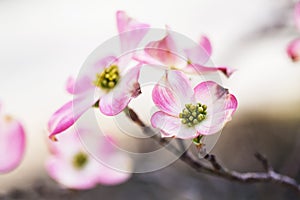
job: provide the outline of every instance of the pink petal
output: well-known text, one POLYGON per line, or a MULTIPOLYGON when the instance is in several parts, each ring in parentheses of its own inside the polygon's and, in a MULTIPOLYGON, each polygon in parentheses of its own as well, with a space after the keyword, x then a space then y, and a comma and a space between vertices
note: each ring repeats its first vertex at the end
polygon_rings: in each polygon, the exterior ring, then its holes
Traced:
POLYGON ((122 52, 125 52, 129 50, 133 50, 139 43, 143 38, 145 36, 149 29, 149 25, 144 23, 141 23, 135 20, 130 17, 123 11, 119 11, 116 13, 118 32, 119 30, 121 43, 122 48, 122 52))
POLYGON ((211 53, 211 46, 209 41, 208 38, 204 37, 202 37, 199 45, 195 45, 195 46, 188 49, 184 49, 184 52, 187 59, 190 63, 194 63, 199 65, 203 65, 204 64, 210 59, 211 53))
POLYGON ((105 185, 115 185, 120 184, 128 180, 131 176, 131 174, 123 172, 120 172, 110 168, 105 168, 107 169, 102 169, 103 171, 103 176, 99 178, 99 183, 105 185))
POLYGON ((170 66, 167 66, 163 63, 153 57, 149 56, 149 54, 148 54, 144 51, 137 51, 133 54, 132 58, 140 63, 145 64, 151 65, 159 68, 163 69, 163 70, 169 67, 170 66))
POLYGON ((287 48, 287 53, 290 58, 295 62, 299 61, 300 57, 300 38, 298 38, 289 43, 288 47, 287 48))
POLYGON ((187 73, 195 73, 202 74, 214 72, 220 71, 221 72, 225 75, 225 76, 230 77, 235 71, 236 70, 228 67, 210 67, 197 64, 189 64, 184 68, 181 70, 187 73))
POLYGON ((187 103, 191 103, 191 100, 193 96, 193 90, 191 86, 190 82, 188 78, 183 72, 176 70, 170 70, 166 72, 166 82, 170 87, 171 90, 175 92, 180 99, 183 104, 187 103))
POLYGON ((74 94, 75 80, 75 78, 71 76, 67 79, 66 84, 66 86, 65 87, 67 92, 71 94, 74 94))
MULTIPOLYGON (((163 39, 156 41, 151 42, 145 46, 145 53, 153 59, 158 61, 168 67, 176 66, 176 64, 178 61, 178 57, 176 53, 177 52, 177 48, 174 40, 171 35, 172 34, 167 33, 167 34, 163 39)), ((157 63, 147 63, 155 65, 157 63)))
POLYGON ((190 103, 192 102, 193 92, 192 88, 188 79, 182 72, 175 70, 169 70, 171 71, 166 71, 166 76, 162 78, 160 82, 157 84, 155 86, 152 93, 152 97, 153 101, 158 108, 163 111, 173 116, 178 116, 181 111, 186 103, 190 103))
POLYGON ((294 17, 297 28, 300 30, 300 2, 297 2, 294 9, 294 17))
POLYGON ((151 118, 151 123, 154 128, 156 128, 160 129, 163 137, 172 137, 177 135, 179 131, 182 124, 179 118, 172 116, 168 115, 165 113, 161 111, 157 111, 159 112, 154 113, 151 118))
POLYGON ((87 69, 86 70, 87 73, 94 77, 96 73, 100 73, 105 70, 104 69, 117 62, 118 62, 118 58, 114 56, 106 56, 106 57, 99 59, 101 60, 96 61, 94 65, 91 65, 91 67, 87 69))
MULTIPOLYGON (((103 166, 100 174, 99 175, 99 180, 98 178, 99 183, 106 185, 114 185, 122 183, 128 180, 131 176, 131 174, 130 173, 118 171, 107 165, 103 164, 103 166)), ((131 162, 130 158, 122 154, 115 153, 109 155, 110 161, 105 161, 107 164, 115 163, 111 166, 122 166, 122 168, 124 168, 123 166, 129 170, 127 171, 131 171, 132 169, 131 162), (126 166, 127 164, 127 168, 126 166)))
POLYGON ((159 83, 157 84, 156 84, 152 92, 152 97, 153 101, 158 108, 163 111, 170 115, 177 117, 181 111, 181 106, 180 99, 176 95, 176 91, 172 91, 169 86, 166 86, 169 84, 163 83, 159 83))
POLYGON ((159 112, 154 113, 151 118, 151 123, 154 128, 156 128, 160 129, 163 138, 164 137, 174 137, 184 139, 190 139, 195 138, 198 134, 194 127, 190 128, 189 128, 182 124, 180 118, 171 116, 161 111, 157 111, 159 112))
POLYGON ((21 162, 24 155, 25 149, 25 132, 23 127, 22 124, 15 120, 7 116, 3 119, 1 119, 0 126, 0 174, 9 172, 15 169, 20 163, 21 162))
POLYGON ((238 102, 235 96, 231 94, 229 94, 229 95, 226 102, 227 102, 226 106, 225 110, 226 109, 227 114, 226 118, 229 122, 230 121, 232 116, 235 112, 238 106, 238 102))
POLYGON ((207 105, 208 109, 211 108, 221 107, 226 105, 226 99, 228 98, 229 94, 228 90, 222 87, 216 83, 212 81, 207 81, 199 84, 194 88, 194 92, 195 100, 200 103, 207 105))
MULTIPOLYGON (((72 166, 71 160, 64 160, 58 157, 53 156, 47 161, 46 166, 46 168, 51 178, 68 188, 73 189, 82 190, 86 189, 90 189, 94 187, 98 184, 98 179, 97 175, 101 169, 101 165, 98 165, 98 168, 93 167, 91 168, 86 168, 83 170, 78 170, 73 167, 72 166)), ((91 161, 94 162, 96 161, 91 161)))
POLYGON ((50 133, 50 138, 53 139, 55 135, 60 133, 67 129, 71 126, 78 120, 80 116, 90 108, 97 102, 97 98, 92 98, 89 96, 82 95, 84 96, 77 97, 72 101, 70 101, 64 105, 53 114, 50 119, 48 123, 48 129, 50 133))
MULTIPOLYGON (((196 125, 196 129, 200 135, 209 135, 214 134, 222 130, 222 129, 229 120, 229 117, 227 112, 225 111, 223 112, 219 112, 212 114, 207 114, 206 118, 203 121, 196 125)), ((231 120, 231 117, 230 118, 231 120)))
POLYGON ((209 39, 207 39, 209 38, 203 35, 200 40, 199 45, 204 48, 208 56, 210 57, 212 53, 212 47, 209 39))
POLYGON ((195 128, 196 127, 187 127, 186 125, 182 125, 179 132, 178 133, 175 137, 177 138, 184 139, 192 139, 198 136, 199 134, 195 128))
POLYGON ((202 36, 199 45, 189 49, 185 49, 184 51, 189 62, 186 66, 186 67, 182 69, 184 72, 191 73, 200 73, 198 74, 213 72, 219 71, 226 75, 228 77, 236 70, 226 67, 212 67, 204 66, 204 65, 210 58, 212 51, 212 49, 211 44, 209 40, 206 36, 202 36))
POLYGON ((228 92, 228 90, 222 87, 216 83, 211 81, 207 81, 199 84, 194 88, 195 94, 195 98, 197 102, 207 105, 207 114, 205 119, 196 126, 197 131, 201 134, 204 135, 214 134, 222 129, 226 122, 230 121, 232 116, 235 111, 237 107, 237 101, 235 97, 228 92))
POLYGON ((117 87, 102 97, 99 104, 100 111, 104 114, 109 116, 113 116, 119 114, 128 105, 132 98, 133 98, 137 97, 140 93, 140 86, 138 82, 141 66, 139 65, 129 70, 122 78, 121 76, 120 83, 116 86, 117 87))

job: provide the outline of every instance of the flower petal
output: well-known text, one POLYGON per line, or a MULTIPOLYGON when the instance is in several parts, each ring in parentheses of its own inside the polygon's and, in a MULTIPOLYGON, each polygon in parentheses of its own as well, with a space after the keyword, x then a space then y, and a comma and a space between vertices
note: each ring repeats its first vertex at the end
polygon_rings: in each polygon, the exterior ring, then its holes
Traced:
POLYGON ((191 73, 195 74, 196 73, 200 74, 207 73, 215 72, 219 71, 223 73, 225 76, 229 77, 237 70, 227 67, 210 67, 197 64, 189 64, 181 70, 187 73, 191 73))
POLYGON ((119 114, 128 105, 132 98, 133 98, 137 97, 140 93, 140 86, 138 82, 141 66, 139 65, 134 67, 130 70, 122 77, 121 76, 120 83, 116 86, 117 87, 105 95, 100 99, 99 107, 101 112, 106 115, 111 116, 113 116, 119 114))
POLYGON ((65 88, 68 93, 70 94, 74 94, 75 81, 74 77, 70 76, 70 78, 69 76, 66 82, 65 88))
POLYGON ((91 98, 90 95, 84 95, 76 97, 74 100, 70 101, 64 105, 59 109, 51 116, 49 121, 48 124, 48 129, 50 133, 50 138, 54 139, 55 135, 60 133, 67 129, 74 124, 83 113, 90 108, 97 102, 99 98, 91 98))
MULTIPOLYGON (((101 174, 99 174, 99 180, 98 178, 99 183, 106 185, 114 185, 122 183, 129 179, 131 176, 131 174, 130 173, 118 171, 108 166, 104 165, 103 165, 101 174)), ((106 161, 109 165, 114 166, 121 166, 128 169, 128 171, 131 171, 132 166, 130 158, 122 154, 115 153, 109 155, 110 160, 108 161, 106 161), (112 163, 113 161, 113 165, 112 163)))
POLYGON ((205 119, 196 126, 197 131, 201 134, 204 135, 214 134, 222 129, 226 122, 230 121, 231 117, 234 113, 237 107, 237 101, 235 97, 231 94, 227 90, 216 83, 212 81, 208 81, 199 84, 194 88, 195 94, 195 98, 197 102, 207 105, 207 114, 205 119))
POLYGON ((212 115, 208 114, 205 119, 205 120, 196 125, 196 129, 200 135, 210 135, 216 133, 222 129, 227 121, 226 118, 226 113, 224 112, 219 112, 221 113, 211 114, 212 115))
POLYGON ((296 62, 299 61, 300 57, 300 38, 298 38, 290 42, 287 48, 287 52, 288 56, 292 59, 292 61, 296 62))
POLYGON ((176 94, 174 90, 173 92, 167 85, 169 84, 161 83, 157 83, 159 84, 156 84, 152 92, 152 97, 153 101, 158 108, 163 111, 170 115, 174 116, 178 116, 181 111, 181 106, 180 100, 176 94))
POLYGON ((168 115, 165 113, 161 111, 157 111, 159 112, 154 113, 151 118, 151 123, 154 128, 156 128, 160 129, 163 137, 172 137, 177 135, 179 131, 182 124, 181 123, 180 119, 176 117, 168 115))
POLYGON ((125 52, 129 50, 133 50, 143 38, 145 36, 149 29, 149 25, 144 23, 141 23, 135 20, 130 17, 123 11, 117 11, 116 15, 117 23, 118 30, 120 34, 120 38, 121 42, 122 52, 125 52))
POLYGON ((9 172, 15 169, 20 163, 21 162, 24 155, 25 149, 25 132, 23 127, 21 123, 16 120, 11 118, 7 116, 3 118, 5 119, 0 119, 1 120, 0 125, 0 174, 9 172))
POLYGON ((203 35, 202 35, 200 40, 199 45, 202 46, 205 50, 208 56, 210 57, 212 53, 212 48, 209 38, 203 35))
POLYGON ((194 127, 189 128, 182 124, 180 118, 172 116, 169 115, 161 111, 157 111, 159 112, 154 113, 151 118, 151 123, 154 128, 156 128, 160 129, 163 138, 164 137, 174 137, 184 139, 191 139, 197 137, 198 134, 194 127))
MULTIPOLYGON (((172 34, 167 33, 167 35, 163 38, 161 40, 150 42, 150 43, 146 45, 145 50, 144 50, 146 54, 148 54, 149 57, 158 61, 166 66, 166 67, 170 67, 175 66, 178 61, 179 58, 178 57, 176 54, 177 48, 174 40, 171 35, 172 34)), ((155 63, 147 63, 150 64, 157 64, 157 62, 155 63)))
POLYGON ((203 36, 200 41, 199 46, 198 44, 188 49, 184 49, 184 52, 186 57, 189 62, 190 63, 194 63, 199 65, 203 65, 204 64, 210 59, 211 53, 211 45, 207 37, 203 36))
POLYGON ((170 70, 166 72, 166 81, 167 83, 173 91, 175 91, 182 103, 191 103, 191 100, 193 96, 193 90, 191 86, 190 82, 188 78, 183 72, 176 70, 170 70))
POLYGON ((193 92, 192 88, 188 79, 182 72, 175 70, 166 71, 166 74, 155 86, 152 93, 152 97, 153 101, 158 108, 163 111, 173 116, 178 116, 181 111, 186 103, 192 103, 193 92))
MULTIPOLYGON (((54 180, 67 187, 68 188, 80 190, 89 189, 95 187, 98 183, 98 179, 97 175, 101 169, 101 165, 98 165, 98 168, 93 167, 91 170, 91 168, 87 168, 82 170, 78 170, 73 167, 72 166, 69 160, 62 159, 58 157, 53 156, 47 161, 46 166, 46 168, 49 174, 54 180)), ((96 162, 94 161, 89 161, 92 162, 96 162)))

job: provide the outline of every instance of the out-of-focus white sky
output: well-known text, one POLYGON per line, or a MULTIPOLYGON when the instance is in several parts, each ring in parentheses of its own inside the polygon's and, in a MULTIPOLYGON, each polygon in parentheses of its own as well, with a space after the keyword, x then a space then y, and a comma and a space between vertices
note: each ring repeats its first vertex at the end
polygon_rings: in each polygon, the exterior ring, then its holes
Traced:
MULTIPOLYGON (((269 27, 285 15, 287 1, 279 0, 275 2, 271 0, 199 0, 180 1, 168 0, 160 1, 156 0, 102 1, 51 0, 47 1, 31 0, 24 1, 18 0, 0 0, 0 99, 4 104, 5 109, 23 121, 29 136, 26 158, 21 168, 9 175, 0 175, 0 185, 5 182, 12 186, 13 181, 18 180, 25 171, 33 171, 41 169, 44 159, 43 155, 46 151, 44 140, 46 123, 50 115, 69 98, 63 87, 67 77, 76 74, 87 57, 94 49, 104 41, 117 33, 115 18, 115 11, 124 10, 131 16, 156 28, 164 28, 166 23, 176 31, 196 40, 204 33, 211 39, 214 50, 212 60, 217 65, 227 65, 239 70, 224 84, 239 98, 240 110, 253 109, 270 109, 274 107, 283 108, 291 103, 300 102, 300 64, 292 64, 285 53, 286 44, 297 35, 290 30, 272 33, 261 36, 256 33, 265 27, 269 27), (31 167, 30 163, 36 163, 35 168, 31 167)), ((292 13, 285 23, 292 24, 292 13)), ((30 175, 24 174, 26 180, 30 175)))

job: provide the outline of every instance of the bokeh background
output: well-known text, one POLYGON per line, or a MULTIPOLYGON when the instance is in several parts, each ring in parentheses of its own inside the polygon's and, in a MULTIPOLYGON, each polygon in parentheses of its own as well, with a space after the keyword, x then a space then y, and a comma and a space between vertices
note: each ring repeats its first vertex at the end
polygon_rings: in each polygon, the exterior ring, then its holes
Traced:
POLYGON ((130 181, 119 186, 108 187, 100 186, 91 191, 77 192, 62 190, 47 176, 44 165, 48 152, 46 142, 47 138, 46 123, 53 112, 70 98, 64 90, 65 79, 70 75, 76 75, 88 55, 101 43, 117 34, 115 15, 116 10, 123 10, 140 21, 149 23, 155 28, 164 28, 166 23, 174 30, 196 40, 204 33, 212 40, 213 50, 212 61, 217 65, 227 65, 238 70, 229 80, 224 79, 224 84, 239 99, 239 107, 233 121, 227 125, 213 151, 224 165, 231 169, 242 171, 263 170, 252 154, 258 151, 267 156, 276 170, 300 180, 300 159, 298 154, 300 147, 300 63, 292 63, 285 51, 288 42, 300 34, 296 29, 293 19, 293 7, 296 1, 288 0, 255 0, 251 1, 243 0, 191 0, 187 1, 157 0, 102 1, 32 0, 0 0, 0 99, 4 104, 5 110, 18 118, 24 123, 27 133, 28 146, 22 165, 7 175, 0 175, 0 194, 22 199, 84 199, 88 198, 133 199, 297 199, 294 193, 286 189, 270 184, 255 184, 245 185, 195 173, 179 161, 164 169, 151 173, 134 175, 130 181))

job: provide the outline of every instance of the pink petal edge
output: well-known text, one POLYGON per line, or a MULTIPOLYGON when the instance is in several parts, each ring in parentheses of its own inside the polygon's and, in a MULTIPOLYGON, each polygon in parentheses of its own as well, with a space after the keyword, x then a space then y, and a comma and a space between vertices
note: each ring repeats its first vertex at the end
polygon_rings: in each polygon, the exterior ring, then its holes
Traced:
POLYGON ((207 110, 208 114, 206 119, 196 126, 198 132, 203 135, 208 135, 213 134, 221 130, 226 123, 231 120, 232 115, 233 115, 237 108, 238 104, 237 100, 234 95, 230 94, 227 89, 224 88, 212 81, 206 81, 208 82, 203 82, 199 84, 194 88, 196 101, 206 104, 208 106, 207 110))
POLYGON ((150 25, 143 23, 141 23, 135 20, 130 17, 123 11, 117 11, 116 15, 117 23, 118 30, 120 35, 119 34, 121 45, 122 53, 135 49, 140 42, 149 30, 150 25))
POLYGON ((50 133, 49 138, 53 140, 55 140, 55 135, 56 135, 64 131, 70 127, 79 119, 81 115, 89 109, 96 101, 97 100, 91 100, 89 97, 83 96, 82 97, 69 101, 60 108, 51 116, 49 121, 48 122, 48 129, 50 133))

